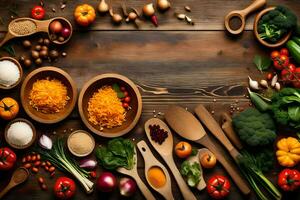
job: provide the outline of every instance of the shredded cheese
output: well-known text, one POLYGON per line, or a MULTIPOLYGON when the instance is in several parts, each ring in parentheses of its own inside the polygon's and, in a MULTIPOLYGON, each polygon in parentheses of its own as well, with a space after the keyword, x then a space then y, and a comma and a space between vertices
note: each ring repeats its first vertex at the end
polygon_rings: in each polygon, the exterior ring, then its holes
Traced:
POLYGON ((57 113, 64 109, 64 108, 70 99, 70 98, 67 94, 67 90, 66 86, 62 84, 59 80, 55 79, 49 79, 49 77, 41 80, 37 80, 33 85, 29 95, 30 103, 31 106, 37 110, 43 113, 49 114, 52 113, 57 113))
POLYGON ((125 109, 123 108, 121 100, 118 98, 117 94, 113 89, 111 86, 103 86, 103 87, 93 94, 92 98, 89 99, 88 106, 88 119, 92 124, 97 125, 98 125, 102 128, 112 128, 116 126, 120 126, 125 121, 126 113, 125 109))

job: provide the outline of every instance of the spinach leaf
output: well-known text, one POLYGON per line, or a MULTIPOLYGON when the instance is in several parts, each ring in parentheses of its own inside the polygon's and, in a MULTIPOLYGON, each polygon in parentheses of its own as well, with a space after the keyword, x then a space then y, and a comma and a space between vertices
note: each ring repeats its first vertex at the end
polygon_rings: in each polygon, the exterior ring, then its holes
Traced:
POLYGON ((267 70, 270 66, 271 65, 271 61, 268 57, 257 55, 255 55, 253 61, 255 64, 258 70, 262 72, 263 71, 267 70))
POLYGON ((294 121, 300 121, 300 106, 289 106, 288 109, 288 114, 290 118, 294 121))
POLYGON ((124 98, 125 96, 125 95, 121 90, 118 84, 114 83, 112 86, 113 90, 117 93, 118 98, 124 98))

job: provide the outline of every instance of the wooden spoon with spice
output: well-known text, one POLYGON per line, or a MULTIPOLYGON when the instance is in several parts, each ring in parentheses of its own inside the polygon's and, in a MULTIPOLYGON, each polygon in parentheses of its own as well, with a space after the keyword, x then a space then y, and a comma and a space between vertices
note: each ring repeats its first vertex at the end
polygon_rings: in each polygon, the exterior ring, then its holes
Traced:
POLYGON ((0 193, 0 199, 3 198, 4 195, 14 187, 24 182, 28 179, 29 175, 29 173, 27 169, 22 167, 17 169, 16 169, 13 174, 9 183, 0 193))
POLYGON ((137 155, 136 148, 134 148, 135 153, 134 156, 134 165, 132 169, 130 170, 125 169, 127 168, 121 167, 116 170, 119 172, 119 173, 127 175, 133 178, 136 182, 139 188, 144 196, 147 200, 155 200, 155 198, 152 194, 151 192, 141 179, 139 175, 138 176, 137 165, 137 155))
POLYGON ((184 199, 187 200, 196 200, 196 198, 184 180, 176 166, 173 157, 173 137, 171 132, 167 125, 162 120, 155 118, 150 118, 145 124, 145 131, 149 141, 154 148, 161 156, 164 160, 173 174, 176 181, 182 194, 184 199), (150 125, 159 125, 160 129, 164 129, 160 131, 165 131, 167 132, 167 136, 164 141, 160 144, 155 141, 151 138, 151 134, 150 125))

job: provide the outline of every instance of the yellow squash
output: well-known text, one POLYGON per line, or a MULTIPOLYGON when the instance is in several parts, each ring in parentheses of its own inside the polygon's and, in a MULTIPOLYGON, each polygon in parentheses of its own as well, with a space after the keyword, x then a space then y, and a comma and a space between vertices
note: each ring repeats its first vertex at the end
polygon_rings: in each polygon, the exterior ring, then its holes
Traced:
POLYGON ((297 139, 292 137, 287 137, 289 138, 284 138, 280 139, 277 143, 277 147, 278 149, 276 152, 277 159, 280 165, 286 167, 294 167, 300 160, 300 143, 297 139))

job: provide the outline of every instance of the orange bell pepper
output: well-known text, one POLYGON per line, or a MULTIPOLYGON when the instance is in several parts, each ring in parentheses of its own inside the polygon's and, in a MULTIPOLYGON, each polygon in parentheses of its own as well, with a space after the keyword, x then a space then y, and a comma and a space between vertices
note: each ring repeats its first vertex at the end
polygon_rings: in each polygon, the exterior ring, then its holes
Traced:
POLYGON ((74 16, 77 23, 82 26, 87 26, 91 24, 95 20, 96 16, 95 10, 91 5, 87 4, 85 4, 77 6, 74 12, 74 16))

